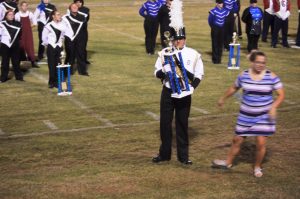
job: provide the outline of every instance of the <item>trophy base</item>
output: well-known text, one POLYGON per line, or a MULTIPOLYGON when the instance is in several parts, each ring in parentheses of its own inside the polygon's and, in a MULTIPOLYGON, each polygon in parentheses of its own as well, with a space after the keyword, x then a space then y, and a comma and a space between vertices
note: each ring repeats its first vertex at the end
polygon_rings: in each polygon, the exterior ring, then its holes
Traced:
POLYGON ((192 95, 194 90, 194 88, 192 87, 190 87, 190 91, 182 91, 181 94, 175 93, 171 94, 171 97, 174 98, 179 98, 177 99, 185 97, 189 95, 192 95))
POLYGON ((241 68, 236 66, 232 66, 227 68, 230 70, 239 70, 241 68))
POLYGON ((57 94, 59 96, 68 96, 72 95, 72 92, 68 92, 64 91, 57 94))

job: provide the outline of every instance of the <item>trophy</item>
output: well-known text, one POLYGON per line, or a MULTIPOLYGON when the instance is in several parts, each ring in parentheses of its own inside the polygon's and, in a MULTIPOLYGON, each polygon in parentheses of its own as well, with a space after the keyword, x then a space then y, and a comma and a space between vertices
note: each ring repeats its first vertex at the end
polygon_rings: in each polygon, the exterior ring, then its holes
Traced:
POLYGON ((71 82, 71 73, 70 68, 72 67, 68 64, 63 64, 64 62, 64 53, 62 50, 60 59, 60 63, 57 67, 56 65, 57 70, 58 84, 58 94, 59 96, 63 96, 72 95, 71 82), (65 71, 67 71, 67 78, 65 78, 65 71))
POLYGON ((238 37, 235 31, 232 38, 233 42, 229 44, 230 50, 229 49, 229 54, 228 69, 233 70, 237 70, 239 69, 240 55, 240 44, 238 42, 238 37), (236 55, 235 53, 236 50, 236 55))

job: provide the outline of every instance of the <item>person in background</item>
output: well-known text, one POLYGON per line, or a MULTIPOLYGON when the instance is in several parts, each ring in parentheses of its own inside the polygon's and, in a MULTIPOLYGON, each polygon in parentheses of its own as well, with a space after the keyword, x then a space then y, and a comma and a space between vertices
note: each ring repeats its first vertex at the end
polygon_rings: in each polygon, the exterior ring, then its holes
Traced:
POLYGON ((63 21, 66 25, 65 42, 65 46, 66 56, 65 63, 67 63, 71 65, 71 71, 72 75, 74 73, 74 69, 75 61, 77 62, 77 67, 79 76, 80 75, 89 76, 88 72, 87 71, 87 66, 85 56, 86 38, 84 30, 84 24, 86 20, 86 18, 82 15, 78 14, 78 6, 74 3, 73 3, 69 6, 70 14, 63 15, 63 21))
POLYGON ((14 11, 12 10, 8 10, 4 16, 4 20, 0 23, 0 33, 1 43, 0 48, 2 56, 1 69, 1 73, 0 82, 2 83, 8 81, 9 65, 11 59, 16 80, 23 81, 23 75, 20 69, 20 45, 21 27, 21 23, 14 20, 14 11))
POLYGON ((263 13, 262 9, 257 6, 257 0, 250 0, 250 6, 244 10, 244 11, 242 15, 242 20, 246 25, 246 32, 248 41, 247 48, 248 52, 250 52, 254 49, 258 49, 258 42, 261 32, 261 24, 263 17, 263 13))
POLYGON ((295 46, 291 46, 294 48, 296 48, 300 49, 300 0, 297 0, 298 10, 298 28, 297 33, 295 46))
POLYGON ((35 61, 34 48, 33 36, 32 29, 32 25, 36 26, 37 24, 36 20, 32 12, 28 11, 28 4, 25 0, 20 3, 20 11, 16 13, 15 18, 16 21, 21 22, 22 27, 22 31, 20 44, 21 52, 21 58, 23 54, 23 57, 27 60, 31 61, 32 67, 39 68, 35 61))
POLYGON ((170 31, 170 25, 169 27, 170 21, 169 15, 171 3, 174 0, 167 0, 165 4, 160 7, 157 18, 158 18, 159 23, 160 27, 160 35, 162 48, 165 48, 169 45, 165 43, 166 39, 166 38, 164 34, 167 31, 171 32, 170 31))
POLYGON ((50 3, 50 0, 41 0, 40 4, 37 7, 34 13, 34 15, 37 21, 38 25, 38 35, 39 39, 38 56, 38 60, 40 60, 44 58, 44 54, 45 48, 42 44, 42 34, 44 27, 48 22, 50 18, 51 13, 56 10, 56 6, 50 3))
POLYGON ((273 6, 275 15, 274 24, 274 30, 272 36, 272 41, 271 46, 272 48, 276 48, 277 47, 278 39, 278 35, 280 30, 281 30, 282 38, 282 46, 286 48, 290 48, 290 47, 287 40, 288 32, 288 26, 289 22, 288 18, 290 15, 291 4, 290 0, 280 0, 280 2, 277 0, 273 0, 273 6))
POLYGON ((14 13, 15 15, 18 11, 18 6, 16 2, 12 0, 6 0, 0 3, 0 21, 5 20, 4 17, 6 13, 8 10, 12 10, 14 13))
POLYGON ((161 5, 160 1, 152 0, 148 0, 142 5, 139 11, 139 13, 143 18, 144 16, 144 24, 145 38, 145 42, 146 50, 147 54, 152 55, 155 53, 155 49, 156 39, 158 32, 159 24, 157 16, 161 5))
POLYGON ((263 28, 262 35, 262 42, 267 42, 267 38, 269 30, 270 27, 272 36, 274 29, 274 13, 273 4, 273 0, 263 0, 264 8, 263 28))
POLYGON ((223 7, 223 0, 216 0, 216 5, 214 9, 210 10, 208 20, 208 22, 211 28, 211 32, 212 50, 212 62, 215 64, 220 64, 223 50, 224 42, 224 26, 226 17, 229 15, 229 11, 223 7))
POLYGON ((224 47, 226 51, 229 51, 229 45, 232 40, 232 38, 234 30, 235 17, 237 16, 238 8, 237 1, 235 0, 224 0, 223 7, 229 11, 229 15, 227 16, 225 21, 224 38, 224 47))
POLYGON ((56 66, 58 66, 60 62, 62 64, 60 59, 61 55, 64 36, 66 28, 64 23, 62 22, 61 18, 61 14, 56 10, 50 14, 48 23, 47 24, 44 28, 42 34, 42 39, 43 43, 42 44, 47 47, 47 59, 49 71, 49 76, 48 87, 51 88, 57 87, 57 71, 56 66))
POLYGON ((242 101, 235 131, 236 135, 234 136, 232 144, 226 160, 220 160, 216 159, 212 163, 213 168, 231 168, 233 164, 234 159, 239 152, 243 141, 248 137, 256 137, 256 158, 253 171, 254 177, 262 177, 262 164, 266 151, 266 144, 268 137, 275 133, 275 121, 278 107, 284 101, 284 92, 282 84, 279 77, 268 69, 266 67, 266 55, 260 51, 252 51, 249 56, 250 68, 241 73, 237 78, 234 85, 232 85, 218 101, 218 105, 222 108, 226 100, 240 89, 243 89, 243 94, 242 101), (274 101, 273 94, 274 91, 279 95, 274 101))
POLYGON ((241 38, 242 40, 242 31, 241 22, 241 18, 239 13, 241 8, 241 5, 240 0, 237 0, 237 4, 238 8, 237 15, 235 20, 237 20, 237 22, 235 24, 235 28, 234 32, 237 32, 237 34, 240 40, 241 38))

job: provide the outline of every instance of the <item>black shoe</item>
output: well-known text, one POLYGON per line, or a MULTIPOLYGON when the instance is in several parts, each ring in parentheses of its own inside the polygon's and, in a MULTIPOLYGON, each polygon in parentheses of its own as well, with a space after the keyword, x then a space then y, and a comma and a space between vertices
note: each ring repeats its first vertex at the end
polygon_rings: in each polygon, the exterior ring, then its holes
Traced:
POLYGON ((19 78, 15 80, 20 81, 24 82, 25 80, 22 78, 19 78))
POLYGON ((263 42, 267 42, 267 39, 262 39, 261 41, 263 42))
POLYGON ((282 46, 285 48, 292 48, 287 44, 282 46))
POLYGON ((91 64, 92 63, 87 60, 84 62, 88 65, 89 65, 91 64))
POLYGON ((87 73, 80 73, 79 75, 85 76, 89 76, 90 75, 86 72, 87 73))
POLYGON ((157 163, 165 161, 169 161, 171 159, 166 159, 161 157, 160 155, 157 156, 152 158, 152 162, 155 163, 157 163))
POLYGON ((48 88, 52 88, 50 89, 54 88, 54 85, 53 84, 49 84, 48 87, 48 88))
POLYGON ((32 68, 41 68, 35 63, 37 62, 32 62, 32 68))
POLYGON ((179 161, 183 164, 188 165, 192 165, 194 163, 190 160, 186 160, 184 161, 179 161))
POLYGON ((272 48, 277 48, 277 46, 275 45, 271 45, 272 48))

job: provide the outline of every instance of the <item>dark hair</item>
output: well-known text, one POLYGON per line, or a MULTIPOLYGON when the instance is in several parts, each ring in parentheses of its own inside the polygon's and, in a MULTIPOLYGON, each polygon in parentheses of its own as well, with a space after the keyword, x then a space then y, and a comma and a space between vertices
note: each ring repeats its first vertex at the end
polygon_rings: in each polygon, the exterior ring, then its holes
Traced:
POLYGON ((261 56, 266 57, 265 53, 261 51, 256 50, 252 50, 249 55, 249 60, 250 62, 254 62, 255 61, 257 56, 261 56))
POLYGON ((250 4, 257 3, 257 0, 250 0, 250 4))
POLYGON ((83 6, 84 4, 84 0, 75 0, 72 2, 77 3, 78 2, 82 3, 83 6))
POLYGON ((49 19, 48 23, 52 22, 53 21, 53 17, 58 11, 59 10, 56 10, 52 11, 49 17, 49 19))
POLYGON ((13 13, 15 12, 11 9, 8 9, 5 13, 3 20, 4 19, 5 21, 8 14, 8 13, 12 12, 13 13))

